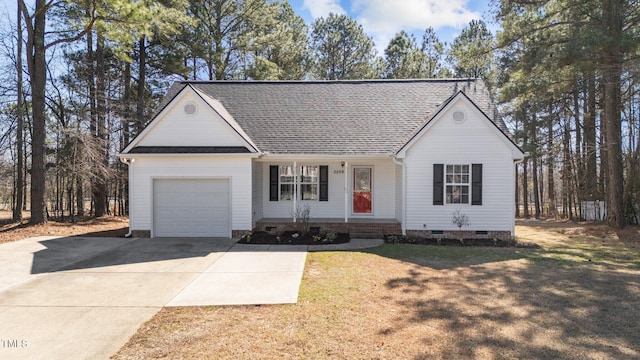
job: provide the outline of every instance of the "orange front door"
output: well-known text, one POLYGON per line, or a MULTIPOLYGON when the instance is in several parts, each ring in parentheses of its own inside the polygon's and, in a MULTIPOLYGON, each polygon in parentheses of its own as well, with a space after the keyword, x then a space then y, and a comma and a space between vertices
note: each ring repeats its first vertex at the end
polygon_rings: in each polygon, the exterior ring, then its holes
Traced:
POLYGON ((353 214, 372 214, 372 169, 369 167, 355 167, 353 170, 353 214))

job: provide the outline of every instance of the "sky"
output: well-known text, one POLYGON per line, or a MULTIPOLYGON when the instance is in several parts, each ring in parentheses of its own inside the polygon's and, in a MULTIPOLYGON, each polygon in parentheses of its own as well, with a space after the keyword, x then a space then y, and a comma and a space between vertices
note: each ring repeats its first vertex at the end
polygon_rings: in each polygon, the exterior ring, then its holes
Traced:
MULTIPOLYGON (((433 27, 441 41, 450 43, 471 20, 482 19, 488 24, 488 28, 495 34, 495 26, 491 26, 491 17, 489 13, 489 0, 288 0, 295 12, 304 19, 307 24, 312 24, 316 18, 325 17, 330 13, 345 14, 353 18, 362 25, 366 33, 373 38, 378 54, 382 55, 388 43, 397 32, 404 30, 415 35, 417 41, 420 42, 424 31, 428 26, 433 27)), ((7 15, 15 22, 15 1, 8 1, 0 6, 1 22, 7 21, 7 15)))
POLYGON ((325 17, 330 13, 345 14, 353 18, 362 25, 366 33, 373 38, 376 48, 381 56, 389 41, 397 32, 404 30, 415 35, 418 42, 420 42, 424 31, 429 26, 433 27, 441 41, 450 43, 471 20, 483 19, 487 23, 490 30, 495 33, 494 27, 490 25, 489 0, 289 0, 295 12, 304 19, 306 23, 311 24, 316 18, 325 17))

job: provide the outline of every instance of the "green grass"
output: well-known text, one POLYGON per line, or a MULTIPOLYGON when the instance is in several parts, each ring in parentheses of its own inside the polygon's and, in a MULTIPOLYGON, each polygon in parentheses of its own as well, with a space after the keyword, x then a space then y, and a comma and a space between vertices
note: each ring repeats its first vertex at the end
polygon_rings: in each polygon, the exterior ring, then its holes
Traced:
POLYGON ((449 264, 453 266, 467 266, 477 264, 521 259, 529 256, 534 250, 518 248, 478 247, 448 246, 414 245, 412 244, 386 244, 378 247, 366 250, 363 252, 399 260, 406 261, 426 266, 430 264, 449 264))
POLYGON ((165 308, 139 329, 137 334, 116 354, 115 359, 190 358, 233 359, 242 358, 367 359, 640 359, 639 325, 640 309, 637 305, 640 255, 636 237, 614 237, 607 231, 593 232, 592 226, 570 223, 544 223, 520 228, 523 237, 542 246, 538 249, 520 248, 434 246, 403 244, 387 244, 367 250, 348 252, 314 252, 308 254, 297 305, 165 308))

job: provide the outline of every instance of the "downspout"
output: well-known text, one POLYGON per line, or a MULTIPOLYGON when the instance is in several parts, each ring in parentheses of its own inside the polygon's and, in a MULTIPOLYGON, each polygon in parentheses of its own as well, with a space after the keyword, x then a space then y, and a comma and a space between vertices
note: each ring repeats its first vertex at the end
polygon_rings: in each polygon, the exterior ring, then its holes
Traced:
POLYGON ((392 160, 396 165, 401 166, 402 170, 402 216, 401 225, 402 235, 406 237, 406 168, 404 165, 404 161, 399 161, 396 156, 392 156, 392 160))
POLYGON ((132 158, 131 159, 121 158, 120 161, 128 166, 128 170, 129 176, 128 175, 129 188, 129 210, 128 208, 129 216, 129 232, 123 236, 126 238, 131 238, 132 236, 132 228, 131 224, 132 224, 131 218, 132 219, 131 204, 131 200, 130 193, 132 188, 133 174, 133 164, 136 160, 132 158))

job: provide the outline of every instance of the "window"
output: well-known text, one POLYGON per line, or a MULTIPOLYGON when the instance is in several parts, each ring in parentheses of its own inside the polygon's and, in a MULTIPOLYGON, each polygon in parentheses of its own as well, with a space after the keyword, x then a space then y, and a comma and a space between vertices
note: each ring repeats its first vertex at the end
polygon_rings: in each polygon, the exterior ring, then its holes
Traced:
POLYGON ((319 186, 320 182, 319 175, 321 166, 299 166, 296 170, 298 171, 294 173, 294 167, 290 165, 283 165, 278 167, 278 178, 277 176, 279 194, 278 199, 283 201, 286 200, 293 200, 296 189, 296 176, 298 176, 298 182, 300 191, 298 199, 302 200, 319 200, 319 186))
POLYGON ((446 204, 468 204, 469 202, 470 175, 469 170, 469 165, 446 165, 446 171, 445 175, 446 185, 446 204))
POLYGON ((280 193, 279 200, 293 200, 295 184, 294 166, 279 166, 279 195, 280 193))
POLYGON ((301 172, 300 182, 301 186, 301 191, 300 195, 301 200, 318 200, 318 178, 319 166, 303 166, 300 168, 301 172))

